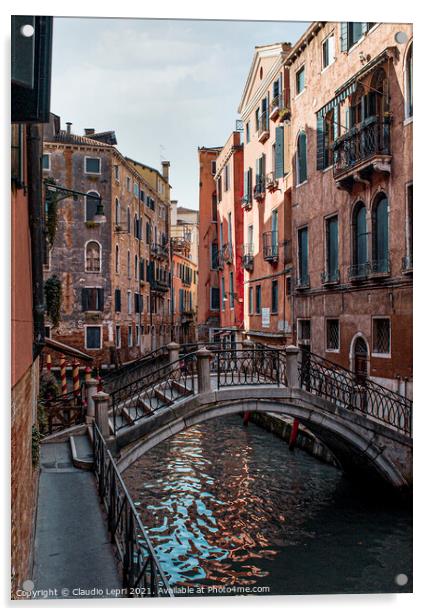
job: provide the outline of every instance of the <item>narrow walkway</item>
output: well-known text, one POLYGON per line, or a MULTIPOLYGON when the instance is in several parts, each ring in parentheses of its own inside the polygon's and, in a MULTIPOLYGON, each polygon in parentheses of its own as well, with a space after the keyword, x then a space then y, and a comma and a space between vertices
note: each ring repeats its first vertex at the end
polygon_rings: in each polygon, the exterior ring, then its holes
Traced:
POLYGON ((39 598, 66 598, 113 597, 121 586, 116 560, 98 498, 94 476, 91 472, 77 469, 73 466, 69 442, 44 445, 41 448, 41 471, 39 487, 33 575, 34 591, 48 591, 48 595, 39 598))

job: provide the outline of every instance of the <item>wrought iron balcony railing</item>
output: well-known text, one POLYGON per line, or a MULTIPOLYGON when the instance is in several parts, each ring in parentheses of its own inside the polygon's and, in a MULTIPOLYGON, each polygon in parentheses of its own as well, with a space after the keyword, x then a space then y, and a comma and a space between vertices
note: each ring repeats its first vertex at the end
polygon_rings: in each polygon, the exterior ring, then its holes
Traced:
POLYGON ((264 142, 269 136, 269 116, 267 112, 266 111, 262 113, 261 113, 258 119, 258 138, 260 142, 264 142))
POLYGON ((265 180, 265 184, 267 189, 271 192, 277 190, 278 186, 278 179, 275 178, 275 172, 271 172, 266 175, 265 180))
POLYGON ((296 287, 298 290, 310 288, 310 282, 309 275, 308 273, 304 273, 299 275, 296 282, 296 287))
POLYGON ((369 275, 370 271, 370 262, 365 262, 363 263, 355 264, 350 266, 348 270, 348 276, 349 280, 354 281, 358 281, 366 279, 369 275))
POLYGON ((263 256, 266 261, 274 262, 278 261, 279 254, 278 233, 273 231, 263 233, 263 256))
POLYGON ((285 109, 285 90, 284 90, 278 94, 279 95, 274 96, 270 103, 269 111, 270 113, 270 119, 275 119, 278 115, 281 109, 285 109))
POLYGON ((254 249, 253 244, 244 244, 243 247, 242 263, 245 270, 250 271, 252 271, 254 266, 254 249))
POLYGON ((324 270, 326 271, 321 272, 321 283, 324 285, 334 284, 338 284, 340 281, 340 273, 339 269, 335 269, 337 270, 330 271, 324 270))
POLYGON ((334 158, 334 165, 333 170, 335 179, 366 161, 378 155, 390 155, 390 123, 389 118, 380 118, 375 116, 349 130, 348 132, 337 139, 333 144, 334 158))
POLYGON ((411 273, 413 270, 413 255, 405 255, 402 259, 402 269, 403 273, 411 273))
POLYGON ((152 243, 151 246, 151 255, 158 258, 164 258, 168 256, 168 244, 152 243))
POLYGON ((253 192, 254 199, 258 201, 262 201, 264 199, 265 195, 265 183, 264 178, 262 178, 258 177, 253 192))
POLYGON ((391 271, 391 267, 390 260, 387 258, 377 260, 373 260, 370 265, 370 275, 375 276, 386 276, 390 275, 391 271))

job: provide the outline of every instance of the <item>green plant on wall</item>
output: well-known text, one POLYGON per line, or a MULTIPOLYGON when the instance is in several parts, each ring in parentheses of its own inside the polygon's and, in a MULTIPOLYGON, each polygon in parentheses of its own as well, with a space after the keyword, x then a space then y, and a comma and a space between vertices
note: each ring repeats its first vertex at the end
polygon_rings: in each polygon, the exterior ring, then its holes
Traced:
POLYGON ((42 436, 38 429, 36 425, 32 425, 32 463, 34 467, 38 466, 40 457, 40 443, 42 436))
POLYGON ((53 326, 57 328, 60 318, 60 313, 62 294, 61 282, 57 275, 52 275, 45 283, 45 290, 46 310, 47 314, 51 319, 53 326))

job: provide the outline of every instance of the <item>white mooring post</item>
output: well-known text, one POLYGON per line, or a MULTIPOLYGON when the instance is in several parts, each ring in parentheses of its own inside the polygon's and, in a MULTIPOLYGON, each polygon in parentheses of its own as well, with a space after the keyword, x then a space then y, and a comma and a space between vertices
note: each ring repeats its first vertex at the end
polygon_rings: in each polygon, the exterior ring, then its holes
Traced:
POLYGON ((90 423, 94 422, 95 416, 95 404, 93 398, 97 393, 98 380, 91 378, 85 382, 86 394, 87 405, 86 418, 86 423, 90 423))
POLYGON ((212 390, 211 382, 210 367, 210 363, 211 353, 207 348, 202 348, 196 352, 197 360, 198 382, 198 393, 204 393, 208 392, 212 390))
POLYGON ((167 348, 169 352, 169 363, 172 363, 179 360, 179 352, 180 346, 178 343, 174 342, 170 342, 167 346, 167 348))
POLYGON ((300 349, 294 345, 290 345, 285 348, 286 358, 286 365, 287 381, 288 387, 299 388, 299 373, 298 364, 300 357, 300 349))
POLYGON ((109 437, 110 433, 108 417, 109 401, 109 394, 102 391, 100 391, 93 396, 93 399, 95 407, 95 421, 102 435, 105 439, 109 437))

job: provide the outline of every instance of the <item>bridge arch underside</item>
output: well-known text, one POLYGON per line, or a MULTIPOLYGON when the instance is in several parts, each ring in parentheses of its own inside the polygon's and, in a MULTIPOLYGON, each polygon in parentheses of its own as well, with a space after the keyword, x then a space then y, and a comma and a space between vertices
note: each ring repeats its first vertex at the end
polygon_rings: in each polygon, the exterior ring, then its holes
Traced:
POLYGON ((249 398, 250 390, 244 390, 241 397, 229 397, 223 400, 197 401, 198 396, 166 409, 157 417, 150 418, 143 424, 130 428, 118 436, 116 446, 119 453, 118 466, 122 472, 148 451, 170 437, 192 426, 225 416, 248 411, 256 413, 279 413, 297 419, 328 447, 340 463, 344 471, 366 481, 374 481, 388 485, 398 489, 407 489, 411 487, 412 448, 410 439, 401 434, 393 434, 393 430, 366 417, 358 416, 352 421, 353 412, 342 409, 324 400, 320 400, 318 405, 314 398, 311 405, 305 398, 312 398, 308 393, 301 391, 301 396, 281 397, 278 389, 276 398, 249 398))

